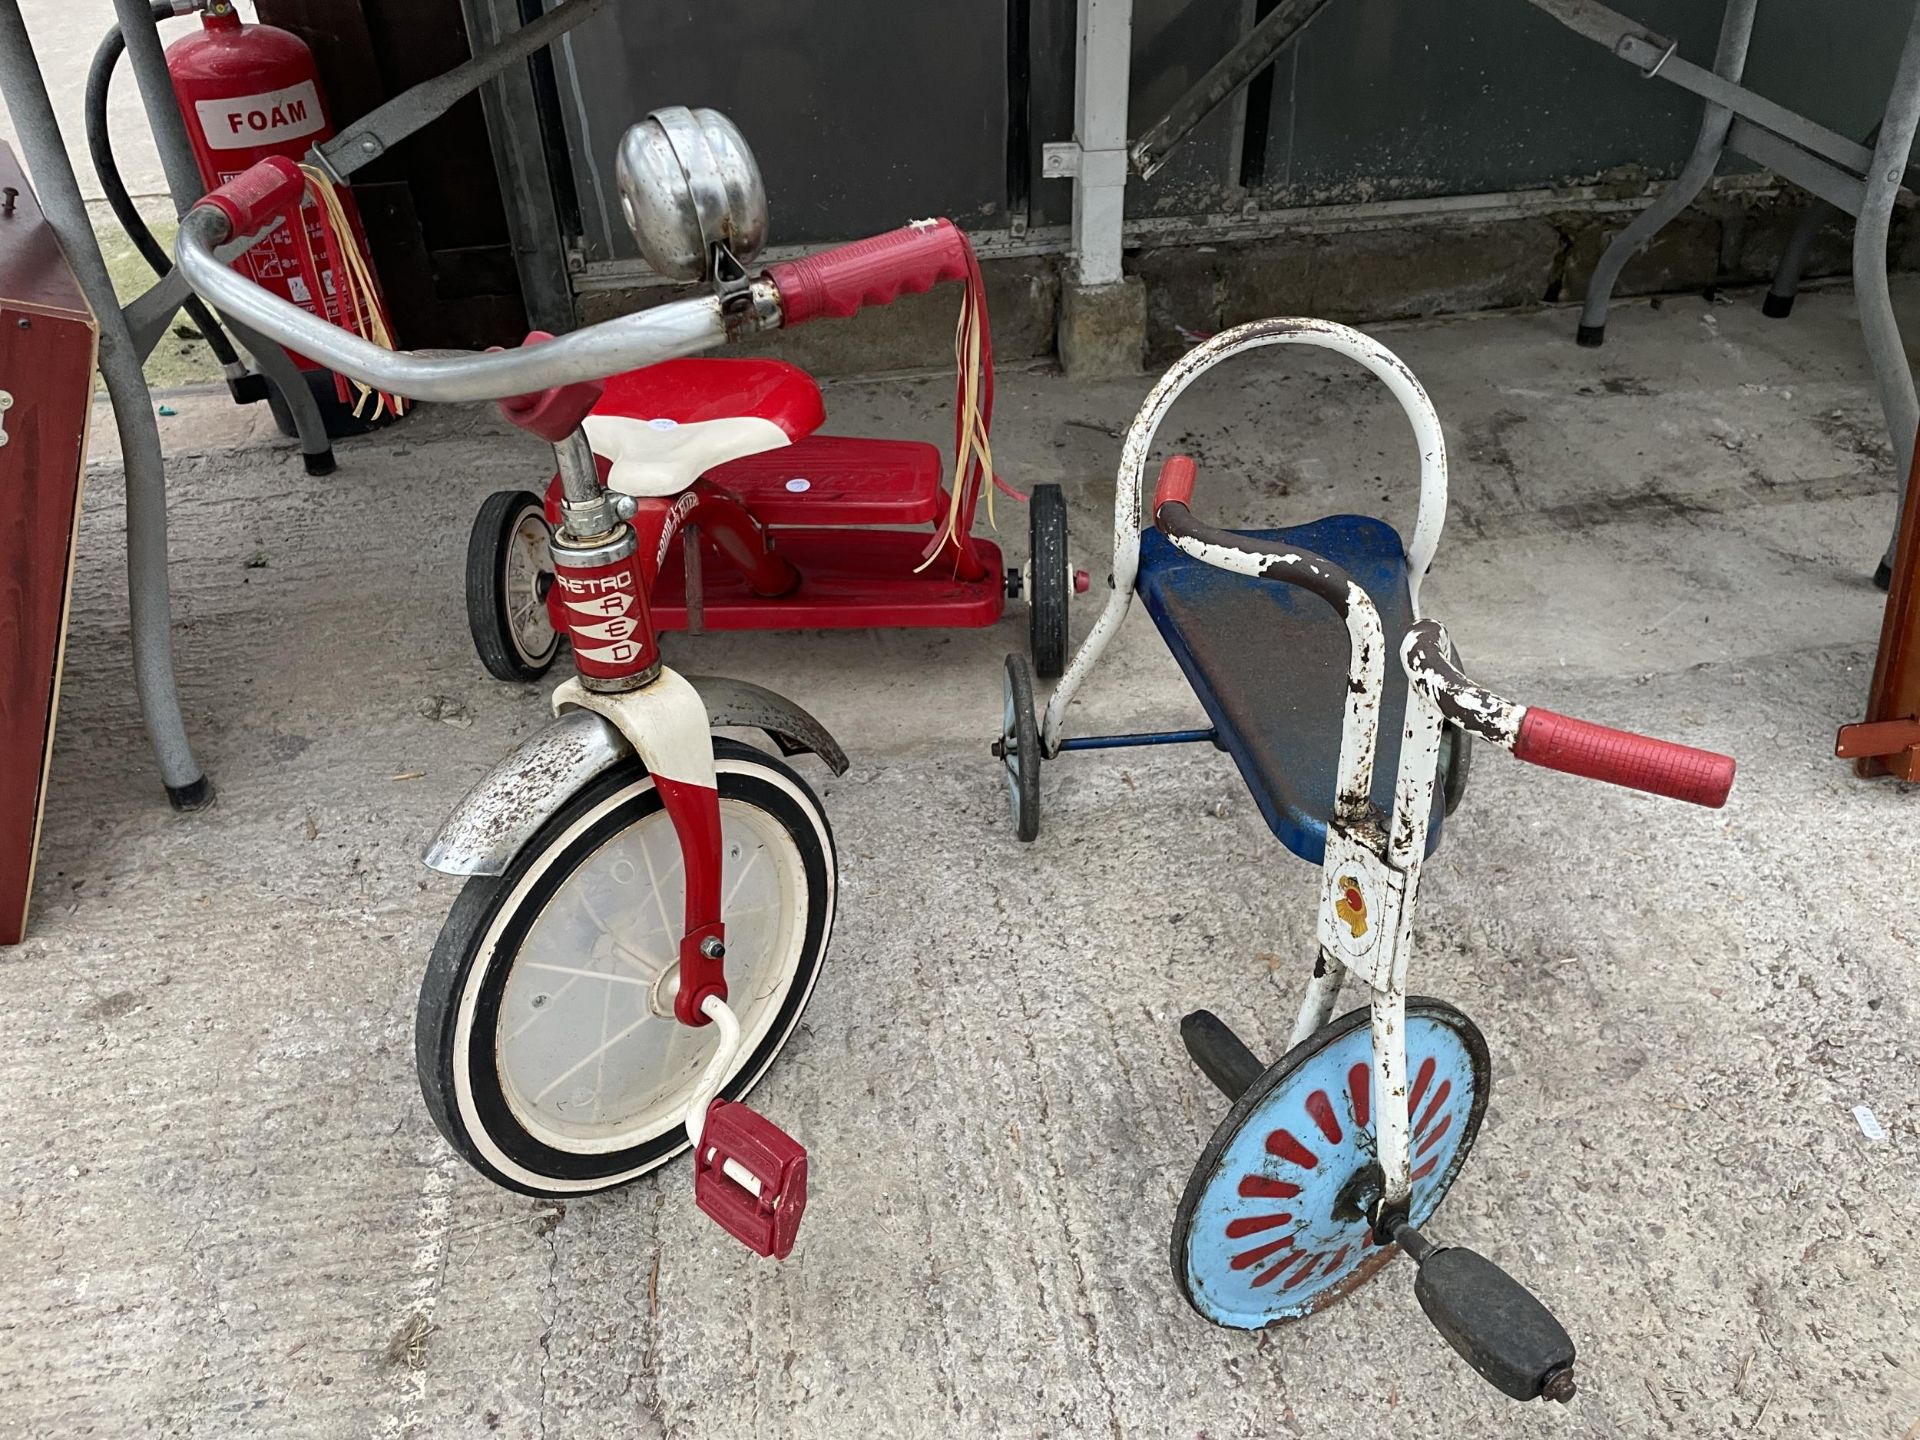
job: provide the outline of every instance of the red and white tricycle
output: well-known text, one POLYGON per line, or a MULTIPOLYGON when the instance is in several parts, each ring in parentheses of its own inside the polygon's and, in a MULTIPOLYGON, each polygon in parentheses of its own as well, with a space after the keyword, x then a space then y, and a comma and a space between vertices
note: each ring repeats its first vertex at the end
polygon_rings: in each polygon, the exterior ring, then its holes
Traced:
MULTIPOLYGON (((930 220, 821 256, 773 265, 758 283, 744 269, 764 244, 768 217, 757 168, 740 132, 715 111, 659 110, 624 136, 615 168, 639 246, 656 271, 681 280, 709 279, 723 303, 763 322, 776 302, 784 326, 888 302, 902 290, 958 281, 966 288, 956 335, 955 440, 950 484, 938 448, 923 441, 820 435, 826 412, 814 378, 791 364, 765 358, 671 359, 575 387, 553 416, 521 418, 530 430, 594 456, 609 490, 642 502, 633 518, 647 562, 651 620, 660 631, 880 628, 982 628, 998 624, 1009 598, 1025 599, 1034 669, 1058 677, 1067 656, 1069 595, 1087 588, 1086 575, 1068 570, 1066 506, 1058 485, 1035 485, 1028 506, 1030 557, 1024 567, 1006 567, 997 546, 973 534, 976 506, 996 488, 1021 499, 993 470, 993 360, 984 284, 970 243, 948 219, 930 220), (697 237, 643 217, 667 212, 692 175, 715 179, 725 167, 728 232, 697 237)), ((550 549, 566 498, 563 472, 540 493, 498 490, 483 505, 470 532, 465 602, 474 646, 487 670, 501 680, 533 681, 548 672, 568 637, 547 603, 557 572, 550 549)))
MULTIPOLYGON (((711 292, 498 353, 397 353, 328 324, 254 285, 225 262, 306 203, 306 177, 289 161, 269 158, 208 196, 181 222, 176 259, 195 291, 263 334, 387 394, 447 403, 495 399, 513 422, 553 443, 558 472, 545 616, 572 645, 577 673, 553 694, 556 722, 501 763, 459 803, 426 853, 430 867, 468 879, 442 929, 422 986, 416 1031, 418 1074, 429 1111, 451 1146, 492 1181, 533 1195, 560 1196, 600 1190, 643 1175, 692 1145, 698 1206, 760 1254, 787 1255, 806 1203, 806 1152, 793 1138, 741 1102, 789 1039, 814 987, 835 916, 837 864, 832 833, 813 790, 780 757, 711 733, 737 726, 764 730, 786 757, 811 752, 840 774, 847 761, 830 734, 792 701, 740 681, 685 678, 660 662, 656 592, 676 535, 693 523, 765 590, 786 584, 782 559, 758 521, 698 475, 800 424, 792 380, 769 362, 739 362, 767 384, 706 385, 699 418, 612 413, 604 397, 688 373, 684 357, 762 331, 889 301, 965 271, 972 257, 949 223, 913 226, 750 276, 744 268, 765 232, 765 201, 751 157, 724 116, 681 109, 653 114, 623 141, 620 173, 626 217, 649 247, 697 265, 711 292)), ((958 522, 928 551, 949 561, 966 548, 958 522)))

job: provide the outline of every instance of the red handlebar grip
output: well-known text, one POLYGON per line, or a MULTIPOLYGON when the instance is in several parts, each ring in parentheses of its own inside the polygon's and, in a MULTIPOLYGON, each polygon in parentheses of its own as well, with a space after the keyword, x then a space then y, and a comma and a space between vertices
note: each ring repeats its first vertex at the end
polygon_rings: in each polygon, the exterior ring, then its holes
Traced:
POLYGON ((1583 721, 1531 706, 1521 723, 1514 751, 1518 758, 1543 767, 1673 798, 1716 809, 1725 804, 1734 781, 1736 764, 1731 757, 1583 721))
POLYGON ((227 216, 235 237, 253 234, 297 208, 303 199, 306 181, 297 163, 286 156, 268 156, 203 197, 197 204, 211 206, 227 216))
POLYGON ((906 227, 803 258, 770 266, 767 273, 778 289, 786 325, 791 326, 824 316, 849 317, 865 306, 887 305, 903 293, 923 293, 940 282, 966 279, 970 271, 968 241, 948 219, 906 227))
POLYGON ((1190 506, 1197 478, 1197 464, 1191 457, 1184 455, 1173 455, 1164 462, 1159 475, 1154 496, 1153 513, 1157 516, 1161 507, 1170 502, 1177 502, 1190 506))
MULTIPOLYGON (((497 401, 501 413, 509 422, 551 443, 557 444, 565 440, 589 413, 602 394, 605 385, 599 381, 582 381, 497 401)), ((531 331, 523 342, 524 347, 553 339, 549 332, 531 331)))

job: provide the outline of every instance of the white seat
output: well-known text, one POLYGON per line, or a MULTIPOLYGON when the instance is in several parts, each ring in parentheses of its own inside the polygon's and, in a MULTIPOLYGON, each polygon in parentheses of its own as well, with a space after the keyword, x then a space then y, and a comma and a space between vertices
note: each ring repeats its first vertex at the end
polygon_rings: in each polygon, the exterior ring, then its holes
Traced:
POLYGON ((607 482, 612 491, 636 497, 663 497, 678 494, 714 466, 791 445, 789 434, 773 421, 752 415, 683 422, 663 418, 641 419, 619 415, 589 414, 582 425, 594 453, 611 461, 607 482))
POLYGON ((784 447, 816 430, 825 418, 818 385, 805 372, 785 362, 755 358, 690 358, 664 362, 609 377, 583 428, 595 453, 611 462, 610 489, 633 497, 675 496, 715 466, 784 447))

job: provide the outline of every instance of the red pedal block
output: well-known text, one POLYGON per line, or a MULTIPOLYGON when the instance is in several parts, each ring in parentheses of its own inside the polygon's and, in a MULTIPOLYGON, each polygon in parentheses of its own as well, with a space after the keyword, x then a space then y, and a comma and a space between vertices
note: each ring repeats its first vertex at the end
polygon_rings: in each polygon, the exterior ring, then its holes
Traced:
POLYGON ((695 1196, 698 1207, 735 1238, 760 1255, 784 1260, 790 1253, 807 1203, 807 1152, 803 1146, 775 1124, 743 1104, 716 1100, 710 1106, 695 1162, 695 1196), (728 1170, 728 1162, 758 1182, 758 1194, 728 1170))

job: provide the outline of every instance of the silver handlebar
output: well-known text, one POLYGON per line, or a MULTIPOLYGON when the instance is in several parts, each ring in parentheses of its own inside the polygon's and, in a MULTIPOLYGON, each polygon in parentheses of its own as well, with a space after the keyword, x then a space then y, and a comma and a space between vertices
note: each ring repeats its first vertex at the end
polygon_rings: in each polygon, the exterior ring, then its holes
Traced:
POLYGON ((253 283, 217 257, 214 250, 232 237, 227 215, 206 205, 190 211, 179 226, 175 261, 189 285, 215 308, 277 342, 336 371, 388 393, 428 402, 465 402, 503 399, 583 381, 599 380, 630 369, 707 350, 725 343, 729 335, 719 301, 711 296, 677 301, 589 326, 535 346, 431 358, 386 349, 319 318, 253 283))

